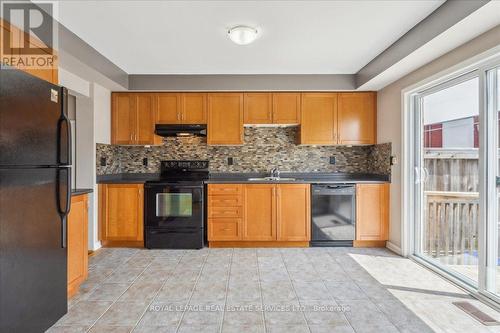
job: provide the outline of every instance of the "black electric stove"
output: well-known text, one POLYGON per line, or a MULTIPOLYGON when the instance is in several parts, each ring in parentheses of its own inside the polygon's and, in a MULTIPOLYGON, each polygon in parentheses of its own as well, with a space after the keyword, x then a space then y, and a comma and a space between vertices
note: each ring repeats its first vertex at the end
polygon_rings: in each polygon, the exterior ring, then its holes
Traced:
POLYGON ((145 182, 145 200, 144 204, 145 210, 145 247, 151 249, 199 249, 204 247, 204 186, 203 181, 209 178, 208 161, 177 161, 171 160, 161 162, 160 180, 145 182))

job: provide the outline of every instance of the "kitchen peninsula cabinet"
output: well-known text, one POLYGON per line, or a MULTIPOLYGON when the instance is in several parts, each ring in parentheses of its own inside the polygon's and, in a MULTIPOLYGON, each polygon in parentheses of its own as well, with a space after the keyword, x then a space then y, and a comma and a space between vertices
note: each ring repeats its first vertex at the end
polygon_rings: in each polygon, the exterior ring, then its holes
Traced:
POLYGON ((82 194, 71 197, 71 209, 67 219, 67 272, 67 290, 68 298, 76 294, 82 282, 86 280, 88 275, 88 198, 87 194, 82 194))
POLYGON ((99 238, 104 246, 122 246, 143 247, 143 219, 144 195, 143 184, 99 184, 99 238))
POLYGON ((283 247, 290 246, 308 246, 310 238, 310 184, 208 184, 208 238, 210 247, 250 247, 273 246, 283 247))
POLYGON ((381 184, 356 184, 356 239, 354 242, 354 247, 374 247, 378 246, 385 247, 385 243, 388 239, 389 219, 389 183, 381 184))

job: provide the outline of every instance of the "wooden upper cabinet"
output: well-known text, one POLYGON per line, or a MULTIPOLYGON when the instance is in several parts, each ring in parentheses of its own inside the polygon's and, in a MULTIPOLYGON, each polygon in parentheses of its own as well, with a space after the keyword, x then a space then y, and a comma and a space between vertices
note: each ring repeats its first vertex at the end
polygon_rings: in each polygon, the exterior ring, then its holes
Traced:
POLYGON ((207 143, 210 145, 238 145, 243 144, 243 93, 210 93, 208 96, 208 132, 207 143))
POLYGON ((354 92, 352 93, 339 93, 338 100, 338 144, 376 144, 376 94, 375 92, 354 92))
POLYGON ((273 93, 272 96, 273 120, 273 123, 280 124, 300 124, 300 102, 301 98, 300 93, 273 93))
POLYGON ((131 94, 125 93, 112 93, 112 117, 111 140, 112 144, 130 144, 134 142, 133 137, 135 133, 136 119, 135 102, 131 94))
POLYGON ((207 93, 158 93, 156 96, 156 123, 161 124, 206 124, 207 120, 207 93))
POLYGON ((244 124, 300 124, 300 93, 244 93, 244 124))
POLYGON ((143 184, 102 184, 100 187, 100 239, 104 241, 143 241, 143 184))
POLYGON ((186 124, 207 124, 207 93, 183 93, 181 98, 182 102, 181 123, 186 124))
POLYGON ((356 187, 356 241, 384 241, 388 239, 389 217, 389 184, 358 184, 356 187))
POLYGON ((337 93, 303 93, 301 97, 301 115, 300 140, 301 144, 328 145, 337 144, 337 133, 336 129, 337 119, 337 93))
POLYGON ((244 93, 244 124, 269 124, 273 123, 273 115, 272 94, 268 93, 244 93))
POLYGON ((310 221, 310 184, 281 184, 277 186, 276 198, 277 206, 277 241, 309 241, 310 239, 311 226, 310 221))
POLYGON ((274 184, 246 184, 244 187, 244 208, 243 231, 243 240, 260 241, 271 241, 276 240, 276 207, 275 194, 276 188, 274 184))
POLYGON ((154 101, 154 94, 136 94, 136 133, 134 137, 134 144, 144 145, 151 144, 154 142, 154 126, 155 122, 154 101))
POLYGON ((67 250, 67 269, 68 297, 72 296, 77 292, 80 285, 88 276, 88 203, 87 194, 74 196, 71 199, 71 209, 68 218, 68 222, 67 241, 68 245, 67 250))
POLYGON ((155 115, 154 108, 155 102, 153 94, 143 93, 112 93, 112 117, 111 140, 113 144, 135 144, 144 145, 153 144, 155 139, 154 132, 155 115))
POLYGON ((181 93, 157 93, 156 96, 156 123, 161 124, 176 124, 181 123, 181 93))

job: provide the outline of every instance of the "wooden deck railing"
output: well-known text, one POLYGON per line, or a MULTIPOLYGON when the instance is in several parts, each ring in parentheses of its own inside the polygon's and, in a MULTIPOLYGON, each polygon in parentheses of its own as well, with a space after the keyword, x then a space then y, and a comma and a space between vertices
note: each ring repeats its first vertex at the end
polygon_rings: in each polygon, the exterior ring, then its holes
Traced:
MULTIPOLYGON (((477 240, 478 230, 479 196, 477 192, 456 192, 434 191, 426 191, 424 194, 424 200, 427 204, 424 218, 423 233, 423 250, 426 254, 435 258, 449 256, 457 256, 457 260, 461 260, 462 254, 467 253, 476 253, 478 244, 477 240)), ((456 262, 456 264, 461 264, 461 262, 456 262)))

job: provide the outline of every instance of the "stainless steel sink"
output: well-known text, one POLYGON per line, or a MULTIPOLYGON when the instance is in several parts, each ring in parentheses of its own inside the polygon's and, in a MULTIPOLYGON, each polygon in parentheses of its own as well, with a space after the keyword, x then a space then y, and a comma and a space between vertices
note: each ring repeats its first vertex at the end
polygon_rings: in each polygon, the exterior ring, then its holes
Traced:
POLYGON ((251 181, 294 181, 297 179, 293 178, 292 178, 274 177, 263 177, 259 178, 249 178, 246 180, 251 181))

